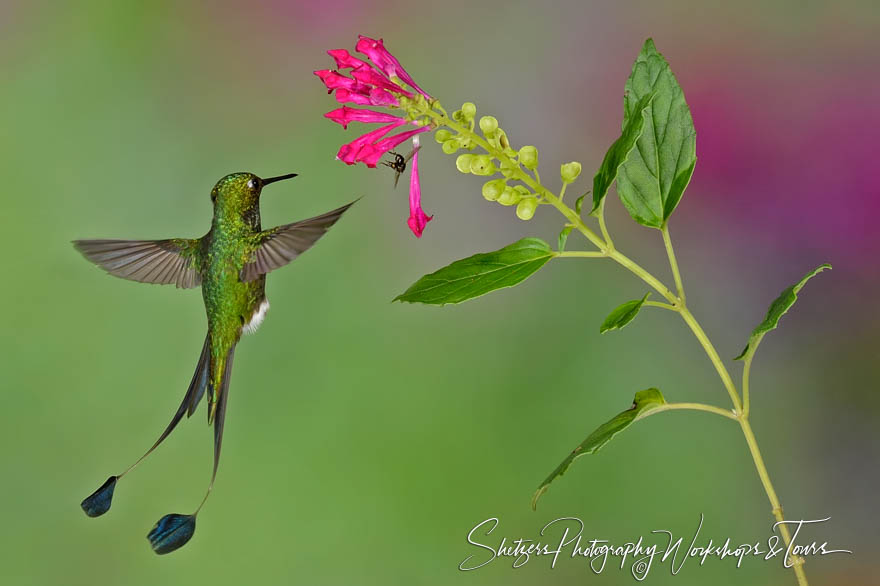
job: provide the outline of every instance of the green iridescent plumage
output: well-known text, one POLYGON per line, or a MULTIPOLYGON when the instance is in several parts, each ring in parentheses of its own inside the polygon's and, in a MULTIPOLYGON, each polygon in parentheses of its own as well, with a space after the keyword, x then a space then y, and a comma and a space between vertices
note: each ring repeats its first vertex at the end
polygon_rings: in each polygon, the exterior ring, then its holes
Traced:
MULTIPOLYGON (((252 173, 235 173, 222 178, 210 192, 214 210, 211 227, 206 235, 198 239, 172 239, 149 241, 109 240, 78 240, 73 244, 88 259, 115 276, 147 283, 172 284, 182 288, 201 286, 208 322, 208 332, 194 375, 181 404, 171 421, 155 443, 143 456, 121 474, 110 478, 103 486, 83 501, 83 508, 89 516, 98 516, 109 510, 115 483, 154 450, 173 430, 185 414, 192 415, 203 396, 207 396, 209 422, 214 424, 214 463, 210 486, 202 505, 210 492, 216 476, 222 439, 224 418, 234 350, 243 333, 254 332, 269 308, 265 293, 266 274, 288 263, 313 245, 342 215, 352 203, 319 216, 262 231, 259 202, 262 189, 268 184, 296 176, 292 174, 263 180, 252 173)), ((149 537, 156 553, 167 553, 183 545, 192 535, 192 531, 158 531, 154 528, 149 537), (170 537, 179 533, 181 537, 176 541, 170 537)), ((166 515, 157 525, 167 526, 166 515)), ((170 518, 186 517, 173 514, 170 518)))

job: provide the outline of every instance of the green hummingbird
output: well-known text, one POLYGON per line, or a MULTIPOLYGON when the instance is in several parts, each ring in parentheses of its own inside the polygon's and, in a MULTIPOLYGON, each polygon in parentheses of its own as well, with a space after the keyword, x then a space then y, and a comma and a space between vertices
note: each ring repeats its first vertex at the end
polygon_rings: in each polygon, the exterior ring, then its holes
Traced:
POLYGON ((192 515, 170 514, 160 519, 148 536, 154 551, 161 554, 176 550, 191 538, 195 528, 195 517, 211 493, 217 473, 234 351, 242 335, 256 331, 269 307, 265 292, 266 274, 289 263, 316 243, 354 202, 318 216, 262 231, 259 202, 263 188, 270 184, 295 177, 295 173, 264 179, 252 173, 241 172, 225 176, 212 188, 213 219, 208 234, 196 239, 134 240, 76 240, 74 245, 86 258, 114 276, 145 283, 174 284, 179 288, 201 287, 207 316, 208 330, 193 377, 178 410, 157 440, 140 458, 120 474, 112 476, 80 504, 88 516, 96 517, 108 512, 117 481, 141 462, 167 438, 185 414, 190 417, 206 394, 208 421, 214 427, 214 456, 211 480, 202 502, 192 515))

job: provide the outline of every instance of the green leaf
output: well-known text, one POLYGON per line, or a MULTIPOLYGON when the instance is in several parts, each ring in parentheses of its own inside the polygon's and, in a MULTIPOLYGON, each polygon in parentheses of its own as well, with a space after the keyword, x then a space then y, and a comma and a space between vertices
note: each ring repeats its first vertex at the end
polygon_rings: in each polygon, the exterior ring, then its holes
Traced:
POLYGON ((574 460, 586 454, 591 454, 596 452, 606 444, 616 435, 627 428, 634 422, 645 416, 653 409, 666 403, 662 393, 655 387, 636 393, 631 409, 626 410, 600 426, 569 454, 562 462, 540 485, 532 498, 532 508, 536 509, 537 502, 541 495, 548 490, 550 484, 558 477, 564 474, 574 460))
POLYGON ((634 108, 635 115, 624 121, 623 129, 621 135, 611 146, 606 153, 602 163, 593 180, 593 205, 591 215, 597 211, 608 190, 617 177, 620 166, 624 163, 644 130, 645 122, 648 117, 648 107, 656 94, 651 92, 641 98, 634 108))
POLYGON ((425 275, 393 301, 401 301, 443 305, 449 303, 457 303, 483 295, 497 289, 514 286, 534 273, 556 255, 547 243, 538 238, 525 238, 494 252, 477 254, 457 261, 433 273, 425 275))
POLYGON ((759 344, 766 333, 776 328, 780 319, 797 300, 797 295, 809 279, 826 269, 832 269, 831 264, 825 263, 805 275, 798 283, 785 289, 771 305, 764 320, 754 329, 744 350, 734 360, 748 359, 754 354, 759 344))
POLYGON ((588 191, 582 195, 576 200, 575 209, 578 216, 580 216, 582 207, 583 201, 590 192, 588 191))
POLYGON ((692 175, 696 162, 694 125, 684 95, 667 62, 657 51, 652 40, 648 39, 637 59, 627 82, 624 101, 624 129, 643 113, 639 108, 645 95, 656 94, 644 115, 647 122, 633 149, 619 170, 617 178, 617 190, 623 203, 635 221, 645 226, 660 228, 675 210, 692 175))
POLYGON ((632 321, 637 315, 650 294, 649 291, 643 298, 626 302, 614 309, 606 318, 600 326, 600 335, 608 331, 622 328, 632 321))
POLYGON ((563 252, 568 237, 574 227, 570 225, 568 225, 563 228, 558 237, 558 251, 563 252))

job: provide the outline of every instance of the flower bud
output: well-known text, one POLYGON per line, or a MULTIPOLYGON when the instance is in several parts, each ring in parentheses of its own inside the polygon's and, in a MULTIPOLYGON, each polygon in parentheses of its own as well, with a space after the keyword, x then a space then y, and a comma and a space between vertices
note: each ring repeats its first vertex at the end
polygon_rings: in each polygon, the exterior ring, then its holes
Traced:
POLYGON ((462 106, 460 110, 465 120, 472 120, 476 113, 476 107, 474 103, 470 102, 465 102, 462 106))
POLYGON ((509 178, 513 176, 516 166, 511 167, 506 162, 500 162, 500 171, 504 177, 509 178))
POLYGON ((504 191, 506 184, 505 179, 495 179, 485 183, 482 188, 482 196, 488 201, 496 201, 504 191))
POLYGON ((538 152, 535 146, 524 146, 519 151, 519 162, 528 169, 533 170, 537 168, 538 164, 538 152))
POLYGON ((458 150, 460 146, 459 142, 457 138, 453 138, 446 141, 442 144, 442 151, 446 154, 453 154, 458 150))
POLYGON ((481 130, 485 136, 489 137, 494 135, 498 128, 498 122, 496 118, 492 116, 482 116, 479 122, 479 125, 481 130))
POLYGON ((563 183, 571 183, 575 181, 581 173, 582 167, 581 163, 575 161, 575 162, 566 163, 561 165, 561 178, 563 183))
POLYGON ((533 197, 529 197, 527 198, 523 198, 518 204, 516 210, 516 215, 522 220, 530 220, 534 215, 537 205, 537 200, 533 197))
POLYGON ((521 195, 514 189, 510 187, 506 187, 502 193, 499 197, 497 201, 502 205, 507 206, 511 206, 516 204, 520 201, 521 195))
POLYGON ((471 172, 476 175, 486 176, 494 174, 497 170, 492 162, 492 158, 488 155, 475 155, 470 167, 471 172))
POLYGON ((463 173, 470 173, 472 164, 476 156, 472 154, 462 154, 457 157, 456 162, 456 166, 459 171, 463 173))
POLYGON ((452 132, 447 129, 441 128, 436 131, 434 137, 436 141, 440 144, 442 144, 447 141, 450 140, 453 136, 452 132))

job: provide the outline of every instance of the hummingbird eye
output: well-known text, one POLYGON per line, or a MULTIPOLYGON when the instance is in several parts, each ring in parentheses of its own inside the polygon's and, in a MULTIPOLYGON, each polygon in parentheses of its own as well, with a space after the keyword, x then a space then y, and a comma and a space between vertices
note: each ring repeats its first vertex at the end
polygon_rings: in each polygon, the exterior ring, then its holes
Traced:
POLYGON ((258 187, 258 181, 255 179, 250 179, 247 184, 247 187, 252 190, 256 190, 258 187))

